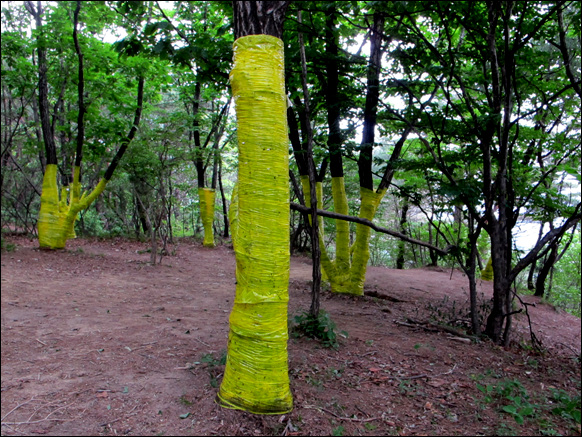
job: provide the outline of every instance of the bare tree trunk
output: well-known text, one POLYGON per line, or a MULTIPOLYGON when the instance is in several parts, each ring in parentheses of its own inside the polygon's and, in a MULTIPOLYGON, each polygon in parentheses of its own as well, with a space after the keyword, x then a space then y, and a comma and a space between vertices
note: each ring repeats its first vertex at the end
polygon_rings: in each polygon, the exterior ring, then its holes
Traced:
MULTIPOLYGON (((320 306, 321 263, 321 255, 319 237, 319 221, 317 215, 317 208, 318 202, 316 184, 316 172, 313 157, 313 134, 311 126, 311 116, 307 78, 307 69, 304 43, 302 34, 300 31, 299 36, 302 72, 301 76, 304 98, 305 113, 306 117, 307 162, 309 178, 311 218, 310 228, 311 232, 312 260, 312 299, 310 307, 310 314, 315 319, 319 318, 320 306)), ((298 11, 298 22, 302 23, 301 11, 298 11)))
POLYGON ((218 181, 221 195, 223 210, 224 230, 223 235, 224 239, 229 237, 229 229, 228 210, 222 180, 222 160, 220 156, 219 158, 218 181))
MULTIPOLYGON (((401 213, 400 226, 400 232, 405 235, 407 234, 407 215, 409 207, 408 199, 405 198, 401 213)), ((404 241, 400 240, 398 244, 398 254, 396 264, 396 269, 403 269, 405 260, 405 245, 404 241)))
POLYGON ((262 34, 274 36, 278 38, 282 37, 284 19, 286 10, 290 2, 288 1, 233 1, 234 19, 234 29, 235 39, 240 37, 249 35, 262 34))

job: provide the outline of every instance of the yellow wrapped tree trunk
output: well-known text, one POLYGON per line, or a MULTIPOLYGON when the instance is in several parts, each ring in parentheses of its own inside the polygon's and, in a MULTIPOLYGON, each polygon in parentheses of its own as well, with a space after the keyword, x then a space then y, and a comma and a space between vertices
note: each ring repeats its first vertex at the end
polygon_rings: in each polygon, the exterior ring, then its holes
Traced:
POLYGON ((244 410, 258 414, 281 414, 292 410, 292 398, 289 386, 287 355, 288 328, 287 320, 289 266, 289 202, 287 134, 283 47, 281 39, 267 35, 252 35, 238 38, 234 44, 234 66, 230 77, 236 108, 238 127, 239 164, 235 244, 237 285, 234 305, 230 318, 230 327, 226 368, 217 398, 218 403, 225 407, 244 410))
POLYGON ((486 269, 481 270, 481 279, 485 281, 493 281, 494 275, 492 264, 492 257, 489 257, 487 264, 485 268, 486 269))
POLYGON ((75 167, 73 184, 68 194, 66 189, 61 190, 60 199, 57 183, 57 164, 47 164, 44 175, 41 198, 41 204, 37 226, 40 247, 46 249, 60 249, 64 248, 68 239, 75 237, 74 224, 79 212, 87 208, 103 191, 108 182, 103 178, 91 194, 80 197, 79 167, 75 167))
POLYGON ((204 230, 204 238, 203 245, 206 247, 215 247, 213 228, 215 205, 215 190, 210 188, 199 188, 198 190, 200 202, 200 209, 204 230))
MULTIPOLYGON (((350 247, 349 242, 349 223, 341 220, 336 220, 336 260, 331 260, 327 254, 324 247, 322 247, 322 267, 329 281, 332 292, 363 296, 366 270, 369 257, 369 244, 371 229, 364 225, 356 224, 356 236, 354 244, 350 247)), ((387 190, 376 192, 360 186, 360 210, 359 217, 372 220, 381 201, 387 190)), ((343 177, 332 178, 332 194, 334 198, 335 211, 348 216, 348 208, 343 177)))
MULTIPOLYGON (((363 291, 368 260, 369 260, 369 247, 371 228, 361 224, 356 224, 356 238, 353 247, 353 251, 350 270, 350 289, 342 291, 351 294, 364 295, 363 291)), ((387 190, 377 192, 361 187, 360 188, 360 195, 361 201, 359 217, 372 220, 380 203, 387 190)))
MULTIPOLYGON (((341 220, 336 220, 336 255, 335 260, 336 266, 339 271, 348 271, 350 264, 350 241, 349 222, 341 220)), ((332 177, 332 194, 334 205, 334 211, 340 214, 349 215, 347 196, 345 190, 345 182, 343 177, 332 177)))

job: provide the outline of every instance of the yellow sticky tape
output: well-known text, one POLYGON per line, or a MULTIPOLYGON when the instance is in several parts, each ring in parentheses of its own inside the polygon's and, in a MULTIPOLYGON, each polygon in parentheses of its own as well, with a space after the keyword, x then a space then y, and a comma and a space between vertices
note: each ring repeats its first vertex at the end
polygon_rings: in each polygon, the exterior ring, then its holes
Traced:
MULTIPOLYGON (((350 283, 349 294, 362 295, 364 294, 365 275, 367 270, 367 264, 370 256, 369 251, 371 228, 362 224, 356 224, 356 238, 354 243, 351 268, 350 271, 350 283)), ((380 203, 387 190, 376 192, 366 188, 360 187, 360 196, 361 200, 359 217, 372 220, 380 203)))
MULTIPOLYGON (((350 265, 350 241, 349 222, 341 220, 336 220, 336 254, 335 261, 338 271, 343 272, 348 272, 350 265)), ((345 182, 343 177, 332 177, 332 194, 335 212, 345 215, 349 213, 346 191, 345 190, 345 182)))
POLYGON ((200 202, 200 211, 204 229, 204 238, 203 245, 207 247, 215 247, 214 238, 213 227, 215 207, 215 190, 210 188, 199 188, 198 190, 200 202))
POLYGON ((485 281, 492 281, 494 278, 494 273, 492 265, 492 257, 489 257, 487 264, 485 268, 486 269, 481 270, 481 279, 485 281))
POLYGON ((80 187, 79 178, 80 168, 74 167, 74 180, 71 194, 63 187, 60 200, 57 182, 57 164, 48 164, 45 169, 41 197, 41 204, 37 226, 40 248, 59 249, 64 248, 68 239, 75 237, 74 224, 78 214, 81 210, 85 209, 102 193, 108 181, 102 179, 90 195, 79 198, 80 187))
POLYGON ((43 180, 39 217, 37 225, 39 240, 39 244, 41 248, 61 249, 65 247, 67 234, 62 233, 64 213, 60 212, 61 208, 57 183, 57 165, 53 164, 47 164, 43 180))
POLYGON ((289 270, 289 231, 288 143, 286 117, 287 102, 285 94, 283 44, 280 39, 266 35, 253 35, 240 38, 234 43, 234 66, 230 78, 237 113, 239 154, 238 197, 236 204, 236 225, 233 230, 235 243, 237 285, 234 307, 231 314, 228 350, 225 373, 216 401, 226 408, 242 409, 256 414, 282 414, 292 410, 292 398, 289 386, 287 355, 287 313, 289 270))

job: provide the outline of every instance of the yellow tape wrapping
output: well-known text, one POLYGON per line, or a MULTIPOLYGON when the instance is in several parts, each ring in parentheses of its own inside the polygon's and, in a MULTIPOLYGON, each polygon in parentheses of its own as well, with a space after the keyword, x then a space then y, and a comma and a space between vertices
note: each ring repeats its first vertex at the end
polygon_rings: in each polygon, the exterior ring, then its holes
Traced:
MULTIPOLYGON (((338 272, 348 272, 350 265, 350 241, 349 222, 341 220, 336 220, 336 255, 335 262, 338 272)), ((348 215, 349 211, 348 206, 347 197, 345 189, 345 182, 343 177, 332 177, 332 194, 334 205, 334 211, 340 214, 348 215)))
POLYGON ((210 188, 199 188, 198 190, 200 202, 200 211, 204 229, 204 238, 203 245, 207 247, 215 247, 214 238, 213 227, 215 207, 215 190, 210 188))
MULTIPOLYGON (((353 252, 352 263, 350 271, 350 287, 349 294, 363 295, 364 291, 365 276, 367 269, 367 265, 369 258, 369 243, 371 231, 370 227, 360 224, 356 224, 356 238, 354 243, 353 252)), ((366 188, 360 187, 360 195, 361 201, 359 217, 372 220, 380 203, 387 190, 376 192, 366 188)))
POLYGON ((53 164, 47 164, 43 180, 39 217, 37 225, 38 229, 39 243, 40 248, 61 249, 65 247, 67 239, 75 237, 74 224, 78 214, 81 210, 85 209, 102 193, 108 181, 102 179, 89 196, 84 196, 79 199, 80 186, 79 181, 79 168, 75 166, 74 173, 73 193, 68 193, 66 189, 62 189, 61 200, 59 196, 57 181, 57 166, 53 164), (69 202, 66 201, 69 196, 69 202))
MULTIPOLYGON (((349 246, 349 229, 347 221, 342 227, 336 223, 336 230, 338 234, 336 246, 340 244, 340 235, 343 240, 340 247, 336 249, 337 255, 334 261, 330 260, 324 248, 322 248, 322 266, 329 279, 332 292, 356 295, 362 295, 369 256, 369 244, 371 229, 365 225, 357 224, 355 241, 352 247, 349 246), (340 259, 340 250, 344 257, 340 259)), ((360 187, 360 212, 359 217, 372 220, 381 201, 387 190, 376 192, 360 187)), ((347 203, 343 178, 332 178, 332 189, 336 211, 341 210, 343 214, 347 214, 347 203)))
POLYGON ((257 414, 282 414, 292 410, 292 398, 289 386, 287 355, 287 316, 289 265, 289 231, 288 140, 287 135, 283 45, 280 39, 266 35, 252 35, 237 39, 234 44, 234 66, 230 78, 237 113, 239 154, 238 207, 235 246, 237 277, 236 296, 231 316, 227 360, 224 376, 216 401, 224 407, 244 410, 257 414))
MULTIPOLYGON (((351 267, 349 222, 341 220, 335 220, 336 232, 336 239, 335 260, 331 261, 324 247, 322 253, 321 259, 323 271, 330 283, 332 292, 345 293, 350 293, 351 287, 351 267)), ((345 189, 345 182, 343 177, 332 177, 332 195, 335 212, 342 214, 347 215, 349 211, 345 189)))
POLYGON ((64 225, 63 221, 65 213, 61 212, 62 206, 60 205, 58 188, 57 183, 57 165, 53 164, 47 164, 43 180, 39 218, 37 223, 39 240, 39 244, 41 248, 61 249, 65 247, 66 239, 67 234, 62 233, 62 229, 64 225))
POLYGON ((492 281, 494 278, 494 273, 492 265, 492 257, 489 257, 486 267, 481 272, 481 279, 485 281, 492 281))

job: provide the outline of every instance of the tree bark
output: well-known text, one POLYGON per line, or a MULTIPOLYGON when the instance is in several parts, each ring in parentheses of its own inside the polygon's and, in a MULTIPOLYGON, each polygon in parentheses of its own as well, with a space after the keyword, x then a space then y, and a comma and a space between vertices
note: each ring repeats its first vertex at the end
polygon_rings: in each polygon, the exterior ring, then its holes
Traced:
MULTIPOLYGON (((306 132, 306 151, 307 165, 309 180, 309 186, 311 217, 310 228, 311 234, 312 256, 312 299, 310 307, 310 314, 315 320, 319 317, 320 303, 321 267, 320 259, 321 255, 320 249, 319 222, 317 215, 318 206, 316 172, 313 156, 313 134, 311 126, 311 121, 310 100, 307 79, 307 66, 303 36, 301 32, 299 34, 301 65, 302 69, 301 77, 304 99, 306 132)), ((300 10, 297 15, 299 23, 303 22, 300 10)))
POLYGON ((335 34, 335 27, 336 11, 335 6, 331 6, 326 21, 326 29, 325 33, 326 43, 325 49, 326 53, 326 57, 325 66, 327 78, 326 96, 327 118, 329 128, 328 143, 330 169, 331 177, 344 177, 341 147, 342 143, 342 138, 340 126, 341 113, 340 109, 339 86, 339 70, 337 37, 335 34))
MULTIPOLYGON (((400 232, 405 236, 407 232, 407 215, 409 207, 408 199, 405 199, 404 202, 401 213, 400 226, 400 232)), ((398 254, 396 264, 396 269, 403 269, 404 267, 405 255, 404 257, 405 248, 404 241, 400 239, 398 246, 398 254)))
POLYGON ((366 101, 364 111, 364 121, 362 138, 359 155, 358 163, 360 186, 372 190, 374 189, 373 185, 372 162, 377 114, 377 109, 379 98, 379 80, 381 67, 382 49, 382 38, 383 34, 384 18, 382 14, 376 12, 374 15, 374 22, 371 32, 370 42, 371 50, 367 74, 367 86, 366 101))
POLYGON ((32 1, 25 1, 25 7, 35 20, 36 26, 38 33, 38 49, 37 47, 39 81, 38 82, 38 105, 42 133, 45 146, 45 164, 58 164, 55 141, 50 121, 48 99, 48 84, 47 71, 48 69, 46 57, 45 38, 42 21, 42 17, 43 9, 40 1, 37 1, 37 6, 35 7, 32 1))
POLYGON ((234 21, 234 29, 235 39, 245 36, 262 34, 274 36, 278 38, 282 38, 283 28, 283 24, 285 17, 285 13, 290 1, 233 1, 234 21))
MULTIPOLYGON (((452 246, 442 249, 430 244, 410 237, 399 232, 395 231, 376 225, 368 219, 341 214, 335 212, 319 209, 318 209, 317 214, 321 216, 364 225, 378 232, 384 233, 400 239, 407 242, 429 248, 441 255, 446 255, 452 247, 452 246)), ((310 210, 308 207, 294 203, 290 203, 291 209, 302 212, 309 212, 310 210)))
POLYGON ((534 295, 538 297, 543 297, 545 290, 545 282, 549 274, 557 259, 558 253, 558 241, 555 241, 551 246, 550 251, 548 256, 544 262, 542 267, 539 272, 535 284, 535 291, 534 295))

